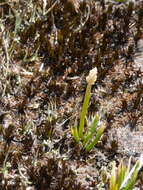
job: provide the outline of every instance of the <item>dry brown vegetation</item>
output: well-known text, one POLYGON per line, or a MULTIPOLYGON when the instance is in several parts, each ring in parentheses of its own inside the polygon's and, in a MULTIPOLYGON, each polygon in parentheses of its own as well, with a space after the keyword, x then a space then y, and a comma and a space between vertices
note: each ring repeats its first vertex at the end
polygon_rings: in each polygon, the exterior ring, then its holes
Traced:
MULTIPOLYGON (((121 158, 133 155, 135 159, 143 150, 143 71, 141 54, 143 53, 142 45, 143 33, 143 5, 142 1, 136 2, 119 3, 94 0, 87 1, 71 0, 67 1, 39 0, 1 0, 0 5, 0 170, 0 189, 10 190, 15 189, 19 190, 24 189, 29 190, 85 190, 96 189, 100 190, 102 167, 106 165, 110 172, 110 162, 114 160, 118 163, 121 158), (75 143, 70 133, 70 126, 74 123, 75 119, 79 120, 79 116, 86 85, 85 77, 91 68, 98 67, 98 77, 97 81, 93 87, 91 100, 89 108, 89 116, 98 112, 102 115, 102 120, 106 121, 107 129, 103 137, 102 141, 91 153, 87 153, 82 150, 80 146, 75 143)), ((141 178, 136 185, 142 189, 142 183, 141 178)), ((102 186, 102 189, 108 189, 108 182, 102 186)))

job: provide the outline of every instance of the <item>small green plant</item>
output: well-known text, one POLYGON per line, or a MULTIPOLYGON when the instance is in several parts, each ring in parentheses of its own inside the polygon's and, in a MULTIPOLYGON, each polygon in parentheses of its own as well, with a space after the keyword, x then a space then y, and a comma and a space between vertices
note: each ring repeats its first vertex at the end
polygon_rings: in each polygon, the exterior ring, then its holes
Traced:
POLYGON ((99 123, 99 114, 96 114, 92 119, 91 123, 89 124, 88 120, 86 120, 86 114, 88 110, 88 107, 91 94, 91 88, 92 86, 95 82, 97 78, 97 68, 93 68, 95 69, 92 69, 86 79, 86 80, 88 84, 86 89, 85 98, 84 96, 84 101, 81 113, 79 126, 78 128, 76 124, 75 126, 71 128, 71 132, 73 136, 77 143, 81 142, 84 149, 88 152, 97 144, 101 137, 104 131, 105 127, 105 126, 103 123, 97 130, 97 127, 99 123), (87 121, 87 129, 85 132, 85 121, 87 121))
POLYGON ((141 168, 143 165, 143 155, 141 155, 140 159, 135 163, 134 167, 130 170, 131 162, 131 158, 129 159, 128 166, 125 166, 125 165, 122 160, 118 167, 117 168, 115 162, 113 162, 113 166, 111 175, 109 185, 109 190, 132 190, 137 178, 138 173, 141 168))

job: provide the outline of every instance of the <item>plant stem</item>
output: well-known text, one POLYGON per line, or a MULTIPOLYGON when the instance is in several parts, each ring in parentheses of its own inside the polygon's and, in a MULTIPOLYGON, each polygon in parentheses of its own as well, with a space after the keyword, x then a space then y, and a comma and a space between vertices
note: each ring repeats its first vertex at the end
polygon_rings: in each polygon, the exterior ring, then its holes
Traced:
POLYGON ((84 96, 84 101, 81 114, 80 119, 79 132, 79 136, 82 140, 83 137, 84 127, 85 118, 87 111, 90 98, 91 94, 91 86, 93 85, 88 84, 86 89, 85 98, 84 96))

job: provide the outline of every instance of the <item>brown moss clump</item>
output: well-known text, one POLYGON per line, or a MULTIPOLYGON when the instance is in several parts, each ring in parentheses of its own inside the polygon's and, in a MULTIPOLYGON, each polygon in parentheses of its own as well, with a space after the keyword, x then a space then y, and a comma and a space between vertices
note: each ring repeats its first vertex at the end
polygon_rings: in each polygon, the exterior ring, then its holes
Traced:
MULTIPOLYGON (((0 165, 1 169, 0 178, 0 189, 24 189, 30 187, 34 189, 89 189, 97 185, 100 180, 97 171, 101 169, 102 165, 107 165, 117 152, 122 155, 117 149, 121 150, 120 143, 117 142, 117 137, 116 130, 124 129, 128 126, 132 129, 131 134, 134 134, 134 130, 142 131, 143 120, 142 113, 142 95, 143 91, 142 78, 142 70, 137 61, 142 55, 142 49, 139 45, 139 41, 143 38, 143 3, 140 1, 135 4, 133 2, 121 3, 93 0, 87 1, 71 0, 67 1, 63 0, 59 1, 24 0, 22 1, 1 1, 0 6, 0 77, 0 165), (98 76, 96 84, 93 87, 91 101, 89 108, 89 115, 93 114, 98 111, 103 114, 101 118, 107 121, 107 130, 104 137, 103 142, 98 144, 98 148, 89 155, 82 151, 80 146, 76 145, 71 137, 69 129, 70 125, 74 123, 75 119, 79 119, 80 108, 86 85, 85 78, 90 69, 95 67, 98 69, 98 76), (88 171, 92 169, 88 179, 83 181, 77 178, 88 171), (115 135, 109 136, 115 130, 115 135), (93 175, 94 170, 97 176, 93 175), (92 162, 96 159, 96 163, 92 162), (110 153, 111 149, 113 154, 110 153)), ((123 143, 124 148, 129 148, 123 143)), ((123 140, 127 139, 124 135, 123 140)), ((122 154, 125 155, 126 151, 122 154)))

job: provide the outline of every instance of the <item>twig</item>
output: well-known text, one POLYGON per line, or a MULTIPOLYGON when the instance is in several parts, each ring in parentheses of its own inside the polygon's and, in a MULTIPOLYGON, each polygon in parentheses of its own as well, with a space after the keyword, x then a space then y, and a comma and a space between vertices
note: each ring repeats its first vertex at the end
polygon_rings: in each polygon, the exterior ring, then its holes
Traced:
POLYGON ((58 0, 56 1, 55 1, 51 7, 46 11, 45 15, 52 11, 53 9, 57 4, 59 0, 58 0))

